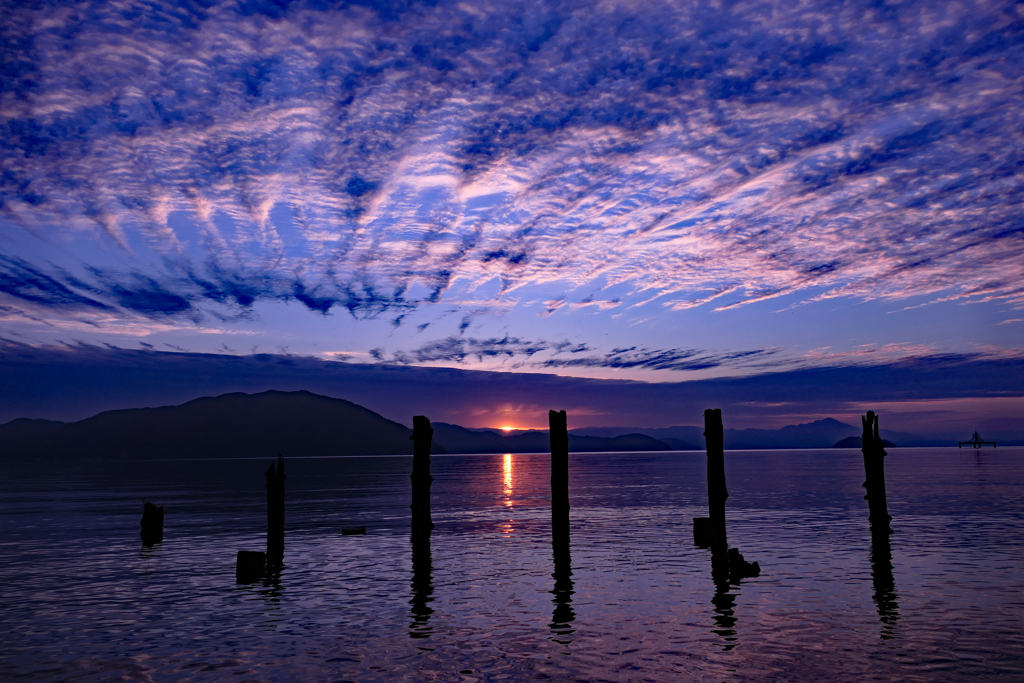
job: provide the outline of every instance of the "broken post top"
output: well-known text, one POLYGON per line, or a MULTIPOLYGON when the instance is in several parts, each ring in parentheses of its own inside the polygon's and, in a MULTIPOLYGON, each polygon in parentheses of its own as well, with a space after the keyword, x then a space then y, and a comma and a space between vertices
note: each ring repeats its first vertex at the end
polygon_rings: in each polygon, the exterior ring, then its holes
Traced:
POLYGON ((432 437, 433 430, 430 424, 429 418, 421 415, 413 416, 413 438, 420 438, 428 434, 432 437))
POLYGON ((433 432, 429 419, 425 416, 420 415, 413 417, 413 432, 410 438, 413 441, 414 455, 421 458, 425 456, 429 457, 431 447, 433 432))
POLYGON ((265 474, 269 486, 271 482, 282 484, 286 478, 285 470, 283 460, 283 456, 279 454, 277 465, 272 462, 265 474))
POLYGON ((863 430, 862 439, 862 451, 866 453, 871 452, 877 452, 877 454, 883 456, 887 455, 883 447, 879 429, 879 419, 877 414, 869 410, 866 415, 862 416, 862 426, 863 430))

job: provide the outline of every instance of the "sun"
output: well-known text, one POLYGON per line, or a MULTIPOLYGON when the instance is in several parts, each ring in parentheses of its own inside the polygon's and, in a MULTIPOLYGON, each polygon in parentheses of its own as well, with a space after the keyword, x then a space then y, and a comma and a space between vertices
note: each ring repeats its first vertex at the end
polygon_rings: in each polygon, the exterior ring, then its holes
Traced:
POLYGON ((517 428, 510 426, 504 426, 500 427, 500 429, 505 432, 507 432, 515 430, 517 428))

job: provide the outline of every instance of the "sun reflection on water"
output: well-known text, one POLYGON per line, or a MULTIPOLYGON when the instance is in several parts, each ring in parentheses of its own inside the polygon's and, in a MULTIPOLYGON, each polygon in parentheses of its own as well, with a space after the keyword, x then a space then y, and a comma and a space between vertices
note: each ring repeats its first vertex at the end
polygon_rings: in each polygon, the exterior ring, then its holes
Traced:
POLYGON ((505 505, 511 508, 512 504, 513 467, 513 461, 512 454, 506 453, 504 456, 503 465, 504 485, 505 505))

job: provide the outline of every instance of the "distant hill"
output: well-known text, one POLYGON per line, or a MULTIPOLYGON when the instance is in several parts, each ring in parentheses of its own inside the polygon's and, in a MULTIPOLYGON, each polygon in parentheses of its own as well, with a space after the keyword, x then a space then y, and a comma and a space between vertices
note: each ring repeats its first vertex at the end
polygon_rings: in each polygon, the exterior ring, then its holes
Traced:
MULTIPOLYGON (((777 430, 757 429, 724 429, 724 444, 726 449, 779 449, 802 448, 830 448, 837 442, 850 437, 859 437, 862 427, 846 424, 832 418, 828 418, 808 423, 787 426, 777 430)), ((664 428, 607 427, 599 428, 583 428, 570 430, 570 434, 610 437, 626 433, 640 433, 671 444, 676 440, 689 444, 695 444, 694 449, 704 449, 703 427, 681 425, 664 428)), ((956 442, 927 438, 912 434, 881 430, 881 436, 898 446, 955 446, 956 442)), ((673 445, 676 450, 684 450, 673 445)))
MULTIPOLYGON (((178 406, 110 411, 73 423, 33 419, 17 419, 0 426, 0 458, 195 458, 275 456, 279 453, 309 456, 384 455, 412 454, 411 430, 355 403, 302 391, 292 392, 271 391, 255 394, 235 393, 197 399, 178 406)), ((703 428, 695 425, 648 429, 615 427, 572 429, 569 434, 570 452, 671 451, 704 450, 703 428)), ((754 429, 724 429, 726 449, 860 447, 860 428, 830 418, 774 430, 754 429)), ((549 452, 549 433, 538 429, 508 434, 490 429, 469 429, 436 421, 432 453, 507 453, 549 452)), ((881 430, 886 446, 951 446, 955 443, 881 430)))
MULTIPOLYGON (((303 391, 291 392, 271 391, 255 394, 235 393, 197 399, 178 406, 110 411, 73 423, 19 418, 0 426, 0 458, 51 458, 114 459, 273 457, 279 453, 308 456, 383 455, 412 454, 411 429, 354 403, 303 391)), ((536 430, 508 435, 485 429, 466 429, 456 425, 434 423, 433 453, 500 453, 549 452, 549 432, 536 430)), ((627 433, 612 438, 569 436, 569 451, 669 451, 673 447, 652 437, 627 433)))
POLYGON ((704 450, 704 446, 698 446, 676 438, 670 437, 664 437, 659 440, 671 446, 672 450, 679 451, 704 450))
MULTIPOLYGON (((351 402, 302 391, 292 392, 268 391, 257 394, 234 393, 197 399, 179 406, 109 411, 75 423, 17 419, 0 426, 0 457, 5 459, 51 457, 96 458, 199 458, 292 455, 317 456, 412 454, 411 429, 351 402)), ((445 453, 435 440, 433 453, 445 453)))
MULTIPOLYGON (((533 430, 510 434, 504 434, 491 430, 467 429, 457 425, 437 422, 432 424, 435 441, 442 444, 449 453, 536 453, 550 452, 549 435, 547 431, 533 430)), ((674 449, 666 443, 642 434, 626 434, 610 437, 580 436, 569 434, 569 452, 585 452, 666 451, 674 449)))
MULTIPOLYGON (((862 436, 850 436, 834 444, 833 448, 854 448, 858 449, 862 448, 862 436)), ((895 447, 895 444, 883 438, 882 440, 883 445, 887 447, 895 447)))

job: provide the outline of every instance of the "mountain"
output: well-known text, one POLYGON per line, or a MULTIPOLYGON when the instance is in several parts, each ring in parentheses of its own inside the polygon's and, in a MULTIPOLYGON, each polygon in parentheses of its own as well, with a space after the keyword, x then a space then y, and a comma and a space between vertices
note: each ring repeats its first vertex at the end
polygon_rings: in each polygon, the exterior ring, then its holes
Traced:
MULTIPOLYGON (((437 422, 431 425, 434 430, 434 439, 452 453, 542 453, 551 450, 548 431, 533 430, 511 434, 505 434, 490 430, 470 430, 457 425, 437 422)), ((589 436, 580 436, 569 433, 569 452, 582 452, 667 451, 673 449, 670 445, 645 435, 635 433, 618 435, 610 438, 589 436)))
MULTIPOLYGON (((262 457, 278 455, 331 456, 412 454, 411 430, 355 403, 302 391, 292 392, 269 391, 257 394, 235 393, 197 399, 178 406, 110 411, 73 423, 34 419, 17 419, 0 426, 0 458, 74 457, 79 458, 171 458, 262 457)), ((650 429, 612 427, 572 429, 569 434, 570 452, 704 450, 703 429, 695 425, 650 429)), ((726 449, 807 448, 831 448, 834 444, 859 442, 861 429, 830 418, 776 429, 725 429, 724 436, 726 449)), ((439 422, 432 424, 434 431, 433 453, 547 453, 550 447, 548 431, 532 430, 507 434, 490 429, 471 429, 439 422)), ((888 446, 953 446, 952 442, 881 430, 888 446)))
MULTIPOLYGON (((384 455, 412 454, 411 430, 355 403, 302 391, 292 392, 271 391, 255 394, 235 393, 197 399, 178 406, 108 411, 75 423, 19 419, 0 425, 0 459, 68 457, 87 459, 129 458, 133 459, 251 457, 275 456, 279 453, 308 456, 384 455)), ((507 435, 490 430, 473 430, 443 423, 434 423, 433 453, 500 453, 549 452, 549 432, 536 430, 507 435)), ((610 438, 569 436, 569 451, 668 451, 673 447, 651 437, 633 433, 610 438)))
POLYGON ((659 440, 669 445, 675 451, 703 450, 703 447, 694 445, 688 442, 672 437, 664 437, 659 440))
MULTIPOLYGON (((726 449, 779 449, 802 448, 830 448, 837 442, 850 437, 859 437, 862 430, 859 426, 850 425, 831 418, 827 418, 808 423, 787 426, 777 430, 757 429, 724 429, 724 444, 726 449)), ((687 444, 698 444, 693 448, 704 449, 703 427, 679 425, 665 428, 608 427, 600 428, 582 428, 570 430, 570 434, 609 437, 627 433, 638 433, 670 443, 675 450, 687 450, 674 445, 673 440, 681 441, 687 444)), ((881 430, 881 436, 897 446, 956 446, 955 442, 927 438, 912 434, 881 430)))
MULTIPOLYGON (((152 459, 275 456, 279 453, 308 456, 412 454, 411 429, 351 402, 301 391, 293 392, 268 391, 257 394, 234 393, 197 399, 178 406, 110 411, 73 423, 18 419, 0 426, 0 457, 7 459, 18 457, 133 458, 152 459)), ((445 453, 435 440, 432 452, 445 453)))

